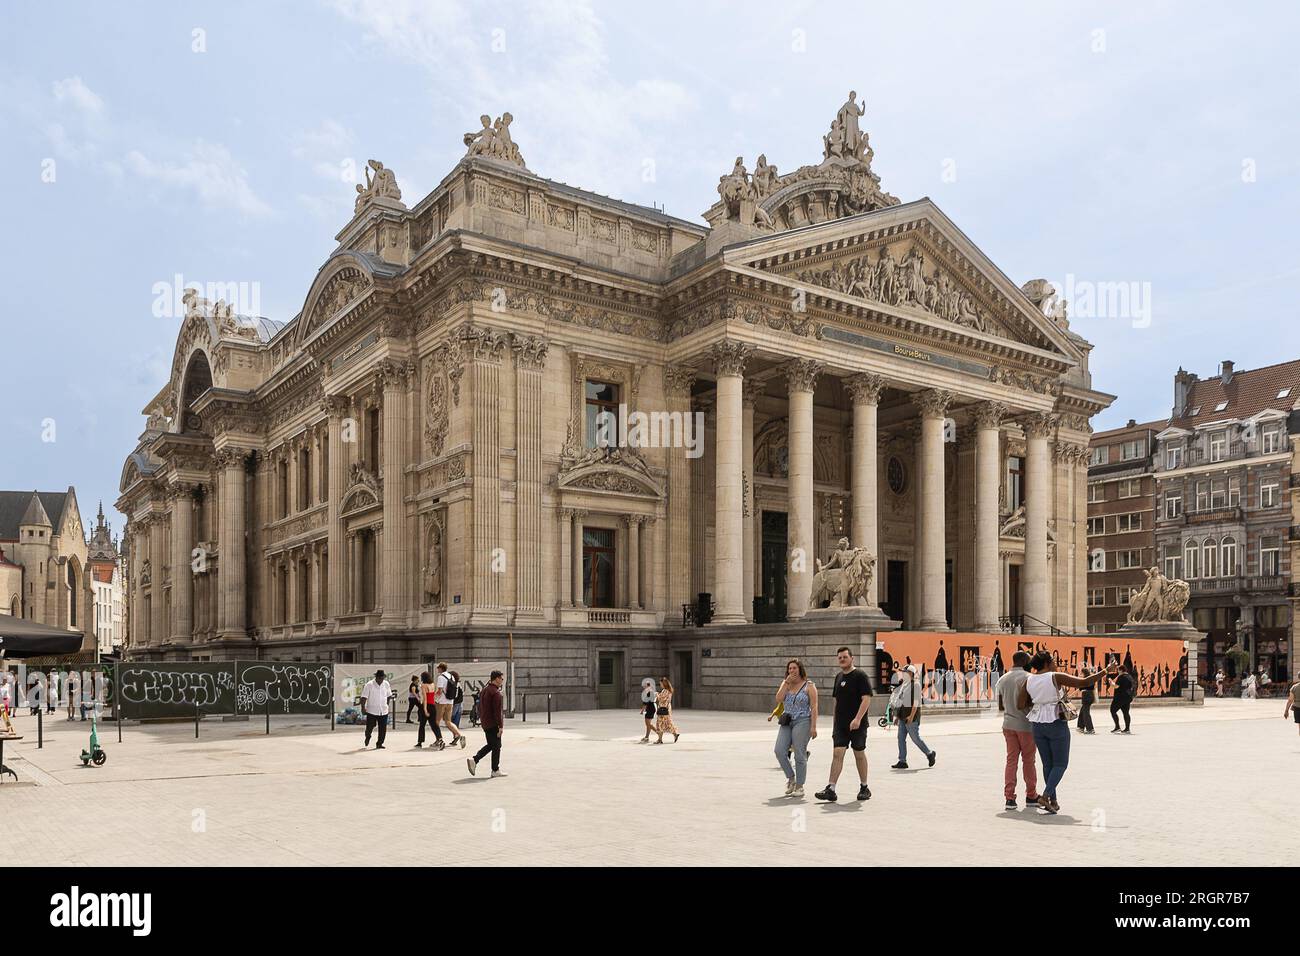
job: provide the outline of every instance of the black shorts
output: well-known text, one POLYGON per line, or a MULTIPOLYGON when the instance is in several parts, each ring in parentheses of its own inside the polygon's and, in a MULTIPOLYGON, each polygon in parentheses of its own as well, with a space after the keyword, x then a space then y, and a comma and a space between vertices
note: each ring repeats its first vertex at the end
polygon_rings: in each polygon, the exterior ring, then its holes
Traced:
POLYGON ((1292 708, 1292 715, 1296 723, 1300 725, 1300 703, 1292 708))
POLYGON ((656 718, 657 710, 655 702, 649 702, 644 705, 643 711, 645 719, 652 721, 656 718))
POLYGON ((834 748, 840 748, 850 747, 856 751, 865 751, 867 734, 867 722, 865 716, 857 731, 850 730, 848 725, 834 725, 832 737, 834 748))

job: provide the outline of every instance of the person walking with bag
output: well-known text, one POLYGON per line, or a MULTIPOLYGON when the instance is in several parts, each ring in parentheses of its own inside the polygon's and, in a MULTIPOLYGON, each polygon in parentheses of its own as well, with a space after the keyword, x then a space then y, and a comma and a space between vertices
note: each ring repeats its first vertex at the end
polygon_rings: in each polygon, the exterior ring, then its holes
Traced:
POLYGON ((1082 678, 1057 671, 1054 657, 1048 651, 1039 651, 1030 661, 1032 672, 1018 692, 1018 707, 1026 710, 1043 767, 1045 786, 1037 801, 1039 807, 1050 814, 1058 814, 1057 788, 1068 766, 1070 746, 1069 720, 1075 715, 1064 699, 1064 689, 1090 687, 1107 675, 1118 674, 1118 665, 1113 664, 1105 671, 1082 678))
POLYGON ((817 688, 808 678, 804 665, 797 658, 788 661, 785 679, 776 692, 775 701, 781 712, 778 718, 779 726, 775 746, 776 757, 787 778, 785 796, 803 797, 806 779, 808 746, 811 739, 815 739, 818 703, 817 688), (791 750, 794 756, 793 767, 790 758, 791 750))
POLYGON ((656 697, 656 722, 655 731, 658 738, 654 743, 662 745, 664 733, 672 733, 676 744, 680 736, 680 732, 673 719, 672 712, 672 706, 673 688, 668 677, 660 677, 660 689, 656 697))
POLYGON ((909 736, 927 758, 929 767, 933 767, 937 758, 937 753, 929 748, 919 735, 919 724, 921 716, 921 690, 915 665, 910 664, 905 667, 898 690, 897 705, 894 715, 897 726, 899 761, 890 769, 908 769, 907 756, 907 740, 909 736))
MULTIPOLYGON (((1087 734, 1094 734, 1095 730, 1090 711, 1091 707, 1095 701, 1095 689, 1091 686, 1083 689, 1081 693, 1081 705, 1076 726, 1080 732, 1087 734)), ((1092 671, 1086 664, 1084 676, 1090 676, 1092 671)))

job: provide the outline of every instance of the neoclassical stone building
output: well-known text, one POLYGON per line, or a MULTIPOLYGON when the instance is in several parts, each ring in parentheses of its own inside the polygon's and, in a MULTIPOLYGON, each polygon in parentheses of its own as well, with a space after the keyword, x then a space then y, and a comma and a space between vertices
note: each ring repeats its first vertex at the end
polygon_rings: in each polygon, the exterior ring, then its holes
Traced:
POLYGON ((752 175, 738 158, 701 225, 542 178, 528 169, 510 134, 510 114, 466 136, 467 154, 433 192, 408 208, 391 171, 372 161, 354 213, 291 321, 255 320, 189 294, 170 379, 145 408, 149 424, 124 467, 118 508, 128 516, 132 655, 144 658, 261 656, 369 660, 515 656, 519 687, 556 692, 567 705, 623 704, 645 675, 673 673, 685 701, 735 702, 708 689, 743 672, 744 646, 813 651, 805 621, 815 567, 842 536, 878 555, 874 587, 883 610, 911 629, 995 629, 1021 617, 1027 630, 1085 630, 1087 421, 1112 398, 1091 388, 1088 343, 1072 331, 1047 282, 1013 283, 927 198, 903 204, 881 189, 852 97, 823 139, 821 161, 782 175, 761 156, 752 175), (633 425, 652 420, 659 441, 599 447, 601 424, 633 425), (711 594, 712 623, 683 629, 683 607, 711 594))

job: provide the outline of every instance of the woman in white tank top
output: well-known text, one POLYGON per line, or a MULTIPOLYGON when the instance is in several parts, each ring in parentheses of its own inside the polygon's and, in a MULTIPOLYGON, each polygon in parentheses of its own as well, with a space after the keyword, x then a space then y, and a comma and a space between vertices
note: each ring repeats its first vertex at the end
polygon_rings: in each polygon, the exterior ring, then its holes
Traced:
POLYGON ((1053 815, 1059 811, 1055 790, 1068 767, 1070 744, 1069 724, 1060 711, 1065 689, 1090 687, 1106 676, 1113 676, 1119 671, 1116 665, 1083 678, 1056 671, 1055 659, 1048 651, 1040 651, 1030 660, 1031 673, 1019 691, 1018 705, 1026 710, 1043 767, 1046 786, 1041 791, 1038 802, 1040 808, 1053 815))

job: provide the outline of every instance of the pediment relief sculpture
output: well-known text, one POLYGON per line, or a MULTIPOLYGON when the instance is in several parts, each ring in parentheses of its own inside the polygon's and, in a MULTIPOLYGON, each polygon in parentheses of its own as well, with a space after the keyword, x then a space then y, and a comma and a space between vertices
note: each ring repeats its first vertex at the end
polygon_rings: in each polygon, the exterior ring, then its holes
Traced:
POLYGON ((982 332, 997 332, 989 312, 940 265, 928 266, 924 251, 913 243, 905 251, 892 250, 888 244, 856 257, 842 260, 820 269, 808 269, 793 274, 799 281, 885 305, 916 308, 946 321, 982 332))
POLYGON ((662 498, 664 494, 662 486, 650 472, 649 468, 636 448, 601 448, 592 448, 583 456, 563 463, 557 485, 562 488, 581 488, 651 496, 662 498))

